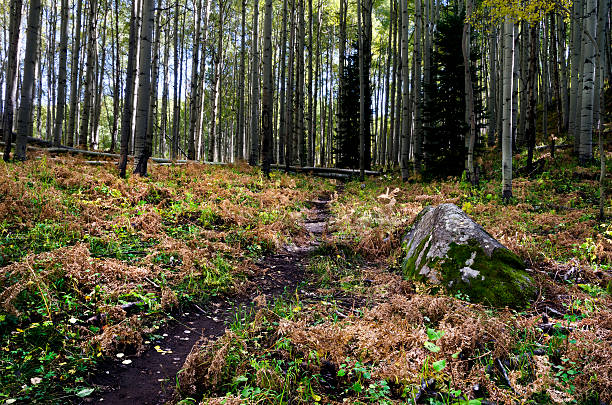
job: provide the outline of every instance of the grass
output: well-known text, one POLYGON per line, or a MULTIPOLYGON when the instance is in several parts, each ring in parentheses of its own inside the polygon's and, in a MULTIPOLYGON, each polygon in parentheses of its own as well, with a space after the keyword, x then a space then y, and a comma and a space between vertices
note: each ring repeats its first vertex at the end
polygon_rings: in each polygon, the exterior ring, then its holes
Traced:
MULTIPOLYGON (((332 202, 330 231, 307 265, 312 282, 280 298, 238 315, 230 331, 218 340, 205 341, 191 355, 177 379, 184 403, 413 404, 418 394, 426 404, 478 404, 483 399, 504 403, 553 404, 557 403, 594 404, 612 399, 612 276, 612 224, 597 221, 597 166, 579 167, 563 153, 532 178, 516 177, 512 204, 502 204, 497 168, 489 163, 482 171, 489 174, 476 188, 455 178, 402 184, 396 174, 347 183, 332 202), (524 311, 494 308, 472 303, 466 295, 403 279, 401 241, 409 225, 426 204, 455 203, 513 252, 525 259, 538 288, 538 298, 524 311), (551 308, 558 314, 544 319, 542 314, 551 308)), ((88 166, 80 159, 43 156, 21 164, 0 164, 0 284, 0 401, 65 403, 94 393, 87 381, 99 362, 118 353, 137 354, 144 349, 143 330, 157 330, 175 307, 232 293, 255 272, 254 260, 305 234, 299 225, 307 201, 333 186, 324 180, 276 173, 267 182, 257 170, 244 166, 202 166, 152 167, 150 178, 119 179, 111 166, 88 166), (105 323, 86 321, 105 313, 105 323), (119 305, 136 303, 128 314, 119 305)))
MULTIPOLYGON (((612 234, 609 222, 597 222, 597 167, 578 167, 564 153, 554 162, 548 162, 542 173, 531 178, 514 179, 515 200, 509 205, 502 204, 497 178, 483 179, 477 188, 456 179, 404 184, 393 174, 361 182, 349 182, 333 202, 331 231, 325 243, 310 257, 308 269, 311 279, 308 290, 288 295, 268 305, 256 306, 236 322, 220 340, 204 342, 199 350, 193 352, 180 375, 178 388, 193 403, 218 404, 317 404, 412 404, 416 402, 434 404, 479 404, 486 400, 504 404, 597 404, 611 401, 612 298, 611 294, 612 234), (400 269, 402 258, 401 240, 407 228, 424 206, 446 202, 457 204, 511 250, 525 259, 537 285, 538 297, 523 311, 474 304, 461 292, 451 295, 443 289, 403 279, 400 269), (549 308, 558 315, 542 316, 549 308)), ((486 173, 497 173, 498 168, 488 167, 486 173)))
POLYGON ((130 177, 126 180, 119 179, 112 166, 89 166, 81 158, 53 157, 42 154, 22 164, 0 164, 0 335, 0 401, 63 403, 93 394, 93 388, 87 384, 88 378, 101 360, 113 357, 117 353, 135 354, 143 350, 143 332, 160 327, 174 308, 232 293, 255 269, 254 260, 303 234, 298 225, 305 201, 311 199, 322 189, 331 189, 331 184, 321 180, 273 173, 270 181, 264 180, 258 170, 243 166, 213 167, 194 165, 170 167, 153 167, 148 178, 130 177), (136 304, 128 313, 119 307, 127 302, 136 304), (87 321, 96 315, 103 323, 87 321))

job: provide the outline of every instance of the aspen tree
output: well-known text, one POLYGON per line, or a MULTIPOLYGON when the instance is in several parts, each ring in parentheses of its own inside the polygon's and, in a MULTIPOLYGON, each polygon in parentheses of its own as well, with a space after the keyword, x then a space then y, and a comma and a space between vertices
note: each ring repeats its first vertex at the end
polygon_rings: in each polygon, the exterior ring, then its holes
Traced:
POLYGON ((40 0, 31 0, 29 6, 29 11, 26 34, 26 43, 20 105, 17 120, 17 136, 15 150, 15 159, 22 161, 26 160, 26 153, 27 139, 30 134, 29 128, 32 117, 32 105, 34 96, 33 91, 38 52, 39 40, 40 18, 42 6, 40 0))

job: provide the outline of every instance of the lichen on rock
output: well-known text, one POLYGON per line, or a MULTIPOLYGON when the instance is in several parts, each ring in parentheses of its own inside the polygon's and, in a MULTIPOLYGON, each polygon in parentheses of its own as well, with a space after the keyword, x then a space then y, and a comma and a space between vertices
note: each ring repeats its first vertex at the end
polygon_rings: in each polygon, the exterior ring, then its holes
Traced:
POLYGON ((496 240, 454 204, 442 204, 435 207, 426 207, 417 217, 412 227, 404 239, 405 256, 402 267, 405 277, 444 286, 450 294, 461 292, 475 302, 481 302, 492 306, 522 308, 529 302, 535 291, 533 282, 526 272, 523 261, 496 240))

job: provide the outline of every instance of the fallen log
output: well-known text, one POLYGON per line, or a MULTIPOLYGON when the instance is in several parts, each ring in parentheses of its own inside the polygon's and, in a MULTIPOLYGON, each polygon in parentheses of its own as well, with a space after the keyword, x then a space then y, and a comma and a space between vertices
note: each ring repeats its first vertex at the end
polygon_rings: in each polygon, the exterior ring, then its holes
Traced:
MULTIPOLYGON (((288 169, 289 171, 300 172, 321 173, 326 173, 343 174, 351 176, 359 176, 361 171, 354 169, 333 168, 321 167, 312 167, 308 166, 304 167, 296 166, 290 166, 288 169)), ((377 171, 365 170, 363 174, 370 176, 377 176, 382 174, 377 171)), ((271 168, 281 170, 287 170, 287 166, 275 164, 271 164, 271 168)))
MULTIPOLYGON (((573 147, 573 145, 571 144, 563 144, 559 145, 555 145, 555 150, 560 149, 568 149, 573 147)), ((549 145, 544 145, 536 146, 535 149, 538 150, 543 150, 550 149, 550 145, 548 144, 549 145)))

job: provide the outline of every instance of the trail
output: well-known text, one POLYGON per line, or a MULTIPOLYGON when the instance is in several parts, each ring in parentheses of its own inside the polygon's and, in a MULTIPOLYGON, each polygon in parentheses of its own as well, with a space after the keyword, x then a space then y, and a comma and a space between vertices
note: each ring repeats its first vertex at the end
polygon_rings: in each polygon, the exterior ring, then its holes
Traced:
POLYGON ((256 264, 260 267, 259 275, 251 279, 250 288, 239 297, 222 299, 211 302, 202 308, 194 306, 190 311, 175 317, 167 328, 159 333, 164 335, 162 342, 153 342, 140 357, 133 358, 131 364, 124 365, 117 361, 102 369, 92 382, 103 391, 98 397, 86 399, 76 403, 99 402, 106 404, 128 404, 151 405, 163 404, 172 398, 177 375, 187 356, 200 338, 204 337, 213 338, 220 337, 242 308, 248 307, 256 296, 263 295, 269 300, 281 295, 286 291, 293 291, 306 279, 305 268, 310 252, 320 244, 321 238, 326 229, 330 213, 328 206, 331 198, 329 194, 320 196, 316 201, 310 201, 312 208, 308 210, 307 218, 302 225, 309 235, 308 239, 298 245, 286 245, 281 252, 265 257, 256 264))

